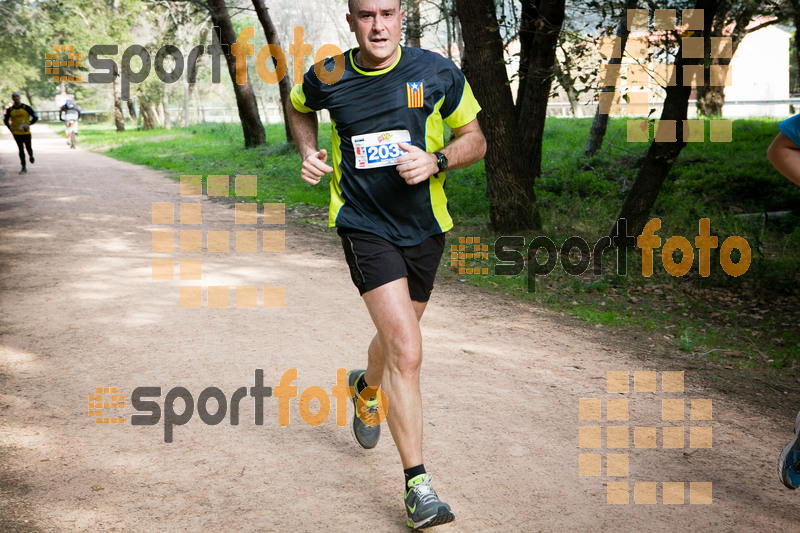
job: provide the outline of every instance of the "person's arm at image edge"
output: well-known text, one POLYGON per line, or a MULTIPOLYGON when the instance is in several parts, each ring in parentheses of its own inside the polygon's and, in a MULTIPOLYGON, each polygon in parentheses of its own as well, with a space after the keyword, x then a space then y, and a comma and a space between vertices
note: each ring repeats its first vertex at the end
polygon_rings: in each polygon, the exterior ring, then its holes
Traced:
POLYGON ((774 167, 783 175, 795 184, 800 186, 800 148, 796 145, 783 133, 779 133, 772 142, 767 151, 767 157, 774 167))
POLYGON ((290 100, 286 106, 286 116, 295 143, 303 161, 301 171, 301 178, 312 185, 316 185, 324 174, 333 172, 333 168, 326 164, 327 153, 325 149, 319 150, 317 146, 317 140, 318 126, 316 112, 305 113, 298 111, 290 100))

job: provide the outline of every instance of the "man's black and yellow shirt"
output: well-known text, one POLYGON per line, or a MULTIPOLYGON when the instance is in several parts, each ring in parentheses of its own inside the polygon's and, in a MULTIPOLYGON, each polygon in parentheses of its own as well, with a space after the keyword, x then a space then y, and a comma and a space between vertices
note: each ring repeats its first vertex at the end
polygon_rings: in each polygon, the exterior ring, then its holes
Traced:
POLYGON ((24 126, 29 126, 38 121, 38 117, 33 109, 26 104, 22 104, 18 107, 10 106, 6 108, 4 116, 4 123, 11 131, 15 135, 30 135, 30 130, 25 131, 24 126))
MULTIPOLYGON (((370 70, 359 67, 354 60, 358 48, 344 52, 345 68, 340 80, 332 84, 323 83, 316 75, 313 67, 306 73, 302 84, 294 87, 290 96, 295 110, 306 113, 328 108, 331 117, 334 175, 330 185, 331 195, 328 225, 356 229, 376 234, 399 246, 410 246, 418 244, 430 236, 450 230, 453 225, 444 191, 445 174, 441 173, 415 185, 408 185, 399 175, 394 165, 372 168, 357 168, 353 137, 402 130, 409 131, 410 143, 428 152, 435 152, 445 146, 443 122, 451 128, 462 127, 475 119, 480 108, 462 72, 449 60, 435 53, 415 48, 399 47, 395 63, 383 69, 370 70)), ((333 71, 333 58, 328 58, 325 63, 326 70, 333 71)))

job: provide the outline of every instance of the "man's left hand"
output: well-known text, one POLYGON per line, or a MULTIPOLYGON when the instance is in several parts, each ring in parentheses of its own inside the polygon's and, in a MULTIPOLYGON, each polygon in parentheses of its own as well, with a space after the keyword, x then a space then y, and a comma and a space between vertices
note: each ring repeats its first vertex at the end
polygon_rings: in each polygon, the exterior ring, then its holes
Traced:
POLYGON ((438 172, 438 164, 436 156, 408 143, 400 143, 397 145, 407 153, 398 159, 397 171, 407 184, 412 185, 422 182, 438 172))

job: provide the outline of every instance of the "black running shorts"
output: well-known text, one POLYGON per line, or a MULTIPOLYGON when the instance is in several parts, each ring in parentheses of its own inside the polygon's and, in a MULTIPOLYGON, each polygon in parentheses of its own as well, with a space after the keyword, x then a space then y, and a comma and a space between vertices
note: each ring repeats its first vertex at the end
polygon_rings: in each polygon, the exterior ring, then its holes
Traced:
POLYGON ((353 282, 361 295, 380 286, 403 277, 407 277, 410 297, 414 301, 425 302, 429 300, 438 266, 441 260, 445 241, 444 233, 431 236, 418 245, 406 247, 397 246, 377 235, 346 228, 338 228, 338 233, 342 240, 342 244, 353 282))

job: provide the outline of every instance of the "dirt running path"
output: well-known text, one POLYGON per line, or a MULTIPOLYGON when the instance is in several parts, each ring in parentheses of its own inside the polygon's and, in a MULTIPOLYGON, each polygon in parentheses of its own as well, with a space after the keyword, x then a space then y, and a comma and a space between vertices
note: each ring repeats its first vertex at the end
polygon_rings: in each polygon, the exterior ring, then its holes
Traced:
MULTIPOLYGON (((297 398, 291 399, 290 426, 279 427, 277 398, 265 399, 263 426, 253 424, 253 399, 242 399, 239 425, 204 425, 196 413, 188 424, 175 428, 174 443, 164 443, 164 420, 155 426, 131 426, 132 406, 116 411, 126 417, 126 425, 96 425, 87 414, 87 397, 99 386, 114 386, 128 396, 138 386, 162 387, 161 406, 169 389, 183 385, 197 398, 203 388, 216 385, 229 397, 238 387, 253 387, 255 369, 264 369, 265 385, 275 387, 284 371, 296 367, 298 391, 317 384, 330 392, 338 368, 361 367, 372 332, 367 312, 351 284, 336 237, 318 228, 288 220, 285 254, 203 254, 204 285, 284 285, 287 305, 282 309, 179 309, 179 281, 151 280, 151 253, 151 203, 181 201, 178 185, 160 173, 81 150, 67 151, 64 141, 42 126, 34 129, 37 160, 26 176, 17 175, 17 156, 8 133, 0 139, 0 474, 0 531, 378 531, 405 531, 399 460, 388 432, 372 452, 357 448, 347 427, 336 426, 334 400, 328 421, 314 428, 301 421, 297 398)), ((775 457, 790 436, 792 417, 777 421, 702 386, 687 372, 685 393, 633 393, 633 370, 674 370, 611 340, 612 336, 550 312, 444 280, 439 284, 423 321, 426 357, 423 369, 426 461, 440 496, 451 504, 458 519, 440 532, 526 531, 797 531, 800 495, 783 489, 775 476, 775 457), (686 449, 634 449, 633 426, 712 426, 712 449, 689 449, 690 430, 686 429, 686 449), (629 449, 581 450, 578 446, 579 425, 630 426, 629 449), (713 422, 690 421, 688 400, 685 422, 661 422, 661 400, 667 398, 713 398, 713 422), (629 400, 629 421, 579 422, 579 397, 629 400), (608 477, 604 458, 600 477, 579 476, 579 453, 630 455, 628 477, 608 477), (689 484, 685 484, 685 504, 664 505, 661 482, 712 482, 713 504, 690 504, 689 484), (631 394, 607 394, 606 371, 631 370, 631 394), (607 505, 606 482, 629 482, 630 504, 607 505), (634 504, 634 482, 657 482, 657 505, 634 504)), ((203 230, 235 230, 231 205, 202 198, 203 230)))

